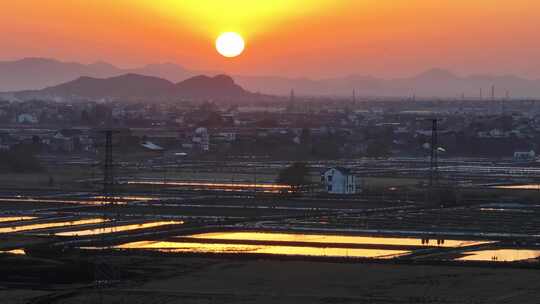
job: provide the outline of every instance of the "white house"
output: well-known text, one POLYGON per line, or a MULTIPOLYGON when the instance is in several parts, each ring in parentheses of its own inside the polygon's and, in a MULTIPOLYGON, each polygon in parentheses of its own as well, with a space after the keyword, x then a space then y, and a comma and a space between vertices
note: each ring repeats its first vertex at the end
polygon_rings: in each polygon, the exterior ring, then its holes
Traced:
POLYGON ((195 130, 195 133, 192 140, 195 144, 199 146, 201 150, 206 152, 210 150, 210 138, 209 134, 208 129, 201 127, 200 127, 195 130))
POLYGON ((324 172, 321 176, 321 181, 324 186, 327 193, 336 194, 353 194, 357 193, 356 176, 348 169, 340 167, 334 167, 324 172))

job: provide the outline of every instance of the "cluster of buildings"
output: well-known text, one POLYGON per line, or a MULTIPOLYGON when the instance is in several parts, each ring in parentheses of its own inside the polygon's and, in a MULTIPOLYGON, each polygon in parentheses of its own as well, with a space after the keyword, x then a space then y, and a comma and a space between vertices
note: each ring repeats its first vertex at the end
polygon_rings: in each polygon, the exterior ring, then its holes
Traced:
MULTIPOLYGON (((0 151, 8 151, 17 146, 33 146, 38 154, 82 156, 99 160, 104 143, 103 130, 114 129, 114 148, 124 155, 136 154, 148 159, 210 159, 308 160, 370 157, 425 157, 429 155, 433 118, 438 120, 438 150, 442 157, 457 157, 466 156, 512 160, 516 162, 536 162, 540 132, 540 106, 535 102, 516 101, 505 104, 503 110, 492 102, 426 101, 372 101, 363 103, 332 99, 301 100, 292 97, 282 102, 251 105, 218 104, 210 102, 198 103, 141 103, 61 102, 37 100, 22 102, 0 101, 0 151)), ((332 168, 321 174, 321 182, 328 193, 350 194, 359 193, 358 180, 353 173, 344 168, 332 168)))
POLYGON ((195 157, 202 157, 206 154, 217 154, 223 157, 263 157, 271 159, 281 159, 293 156, 311 159, 327 159, 359 157, 420 156, 427 155, 426 146, 431 136, 431 119, 436 117, 439 122, 438 140, 448 156, 513 157, 523 159, 524 155, 515 153, 526 152, 537 151, 537 143, 540 136, 540 108, 534 103, 518 103, 504 105, 505 112, 498 112, 497 107, 486 102, 482 103, 407 101, 353 103, 343 100, 322 99, 301 101, 295 99, 279 103, 256 105, 227 105, 208 102, 196 104, 190 103, 149 104, 84 102, 62 103, 50 101, 0 102, 0 149, 8 149, 12 146, 23 143, 41 144, 46 152, 81 153, 97 153, 96 147, 101 138, 98 130, 109 128, 121 130, 117 136, 123 148, 168 153, 183 153, 195 157))

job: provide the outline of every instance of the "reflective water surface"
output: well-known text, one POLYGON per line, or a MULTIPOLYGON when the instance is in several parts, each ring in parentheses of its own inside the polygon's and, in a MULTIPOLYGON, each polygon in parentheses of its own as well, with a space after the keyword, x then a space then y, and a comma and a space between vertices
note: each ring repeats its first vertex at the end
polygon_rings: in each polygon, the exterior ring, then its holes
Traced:
POLYGON ((445 242, 439 242, 435 239, 425 240, 414 238, 376 237, 362 236, 329 235, 317 234, 281 233, 246 232, 220 232, 216 233, 211 233, 197 234, 190 237, 196 239, 234 240, 267 241, 296 242, 339 244, 366 244, 389 245, 414 246, 439 247, 461 247, 489 243, 488 241, 443 240, 445 242))
POLYGON ((71 221, 53 222, 44 223, 40 223, 28 225, 15 226, 0 228, 0 233, 10 233, 26 231, 41 229, 51 228, 55 228, 69 226, 81 225, 92 224, 96 224, 104 222, 109 220, 98 218, 93 219, 87 219, 71 221))
POLYGON ((168 225, 183 224, 183 221, 158 221, 160 222, 155 222, 135 224, 124 225, 109 227, 100 227, 92 229, 88 229, 76 231, 70 231, 57 233, 54 235, 61 236, 84 236, 104 234, 141 229, 158 227, 168 225))
POLYGON ((156 199, 155 197, 145 196, 131 196, 127 195, 129 196, 111 196, 113 197, 97 196, 93 197, 93 199, 102 200, 107 200, 109 199, 114 200, 118 200, 123 201, 121 200, 134 201, 147 201, 156 199))
POLYGON ((241 183, 197 182, 171 181, 128 181, 127 185, 142 185, 151 186, 156 185, 182 187, 189 187, 193 190, 202 190, 209 189, 225 191, 238 192, 256 190, 268 193, 288 192, 292 190, 292 187, 288 185, 253 183, 241 183))
POLYGON ((44 198, 22 197, 4 198, 0 198, 0 202, 20 202, 27 203, 64 204, 87 205, 94 205, 99 206, 113 203, 117 205, 125 205, 130 202, 139 201, 148 201, 152 199, 151 197, 142 197, 130 196, 112 197, 111 200, 113 201, 106 200, 106 198, 102 196, 96 196, 96 197, 77 199, 64 199, 44 198))
POLYGON ((253 189, 251 188, 270 189, 278 189, 287 190, 292 188, 291 186, 287 185, 272 184, 238 183, 221 183, 199 182, 188 182, 166 181, 128 181, 127 184, 138 185, 156 185, 179 186, 186 186, 218 188, 228 188, 233 189, 242 188, 246 188, 253 189))
MULTIPOLYGON (((101 205, 109 203, 109 202, 101 200, 95 199, 86 200, 84 199, 79 200, 59 199, 40 198, 22 197, 16 197, 14 198, 0 198, 0 202, 13 202, 36 203, 43 203, 50 204, 48 203, 69 204, 94 205, 101 205)), ((115 202, 116 204, 120 203, 121 204, 126 202, 115 202)))
POLYGON ((508 185, 496 186, 493 188, 500 189, 521 190, 540 190, 540 184, 524 184, 520 185, 508 185))
POLYGON ((193 253, 231 253, 254 254, 269 254, 280 255, 303 256, 338 257, 352 257, 375 258, 383 259, 384 258, 391 258, 410 253, 410 251, 396 250, 363 249, 341 248, 325 248, 294 246, 280 246, 258 245, 230 244, 223 244, 217 243, 213 244, 201 243, 166 242, 154 241, 143 241, 124 244, 116 247, 122 249, 153 249, 164 252, 193 253))
POLYGON ((25 216, 14 216, 10 217, 0 217, 0 223, 4 222, 19 221, 35 219, 37 217, 25 216))
POLYGON ((4 251, 0 251, 2 253, 4 253, 16 255, 26 255, 25 250, 23 249, 13 249, 15 250, 4 251))
POLYGON ((540 257, 540 250, 514 249, 496 249, 492 250, 485 250, 465 252, 463 253, 468 255, 457 259, 457 260, 468 261, 493 261, 506 262, 521 261, 525 260, 534 259, 540 257))

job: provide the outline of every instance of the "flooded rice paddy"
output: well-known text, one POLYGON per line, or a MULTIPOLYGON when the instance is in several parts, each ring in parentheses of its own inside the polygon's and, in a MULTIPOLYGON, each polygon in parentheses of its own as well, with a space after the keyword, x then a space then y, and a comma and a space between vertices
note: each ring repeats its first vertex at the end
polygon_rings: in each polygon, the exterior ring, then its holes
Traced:
POLYGON ((96 196, 91 197, 77 198, 69 199, 71 198, 45 198, 23 197, 0 198, 0 203, 3 202, 9 203, 10 202, 28 203, 45 204, 60 204, 83 205, 92 205, 99 206, 113 203, 116 205, 125 205, 129 203, 140 202, 146 202, 151 201, 156 199, 155 197, 145 196, 116 196, 112 197, 96 196))
POLYGON ((129 231, 133 230, 153 228, 170 225, 180 225, 185 223, 182 221, 158 221, 156 222, 142 223, 122 225, 115 226, 109 227, 100 227, 91 229, 87 229, 75 231, 60 232, 55 234, 57 236, 86 236, 106 234, 129 231))
POLYGON ((191 238, 198 239, 213 239, 217 241, 236 240, 263 241, 298 242, 308 243, 347 244, 385 245, 406 246, 441 247, 448 247, 453 248, 485 244, 490 243, 486 241, 448 240, 439 240, 415 238, 393 237, 350 236, 346 235, 305 234, 289 233, 244 232, 220 232, 218 233, 209 233, 193 235, 191 238))
POLYGON ((0 217, 0 223, 11 222, 19 221, 30 220, 34 219, 37 217, 27 216, 11 216, 9 217, 0 217))
POLYGON ((1 251, 0 252, 0 253, 16 255, 26 255, 26 253, 24 249, 13 249, 15 250, 1 251))
POLYGON ((400 250, 367 249, 345 248, 331 248, 333 247, 324 248, 301 246, 286 246, 264 245, 231 244, 221 243, 215 243, 211 244, 205 243, 200 243, 157 241, 144 241, 142 242, 135 242, 122 245, 115 247, 121 249, 150 249, 163 252, 178 253, 218 253, 241 254, 264 254, 277 255, 300 256, 335 257, 351 257, 374 258, 392 258, 410 253, 410 251, 400 250))
POLYGON ((43 223, 39 223, 24 225, 12 226, 8 227, 0 228, 0 233, 10 233, 30 231, 41 229, 59 228, 62 227, 82 225, 99 224, 109 220, 98 218, 93 218, 91 219, 84 219, 68 221, 52 222, 43 223))
POLYGON ((457 259, 461 261, 483 261, 504 262, 508 262, 523 261, 527 260, 536 259, 540 257, 540 250, 518 249, 494 249, 490 250, 486 250, 472 251, 464 252, 465 256, 457 259))
POLYGON ((237 231, 239 232, 221 232, 196 234, 185 237, 180 237, 159 241, 141 241, 128 243, 116 246, 117 249, 137 249, 173 253, 208 253, 231 254, 260 254, 294 256, 366 258, 386 259, 404 256, 413 253, 413 248, 460 248, 491 243, 487 241, 448 240, 434 240, 399 237, 379 237, 348 235, 314 234, 255 232, 237 231))
POLYGON ((281 191, 288 191, 292 190, 292 187, 288 185, 253 183, 228 183, 206 182, 196 182, 174 181, 154 181, 148 180, 146 181, 129 181, 125 183, 129 185, 156 186, 188 187, 193 190, 200 190, 209 189, 227 191, 245 191, 258 190, 270 193, 277 193, 281 191))
POLYGON ((495 186, 494 188, 498 189, 517 190, 539 190, 540 192, 540 184, 523 184, 521 185, 505 185, 495 186))

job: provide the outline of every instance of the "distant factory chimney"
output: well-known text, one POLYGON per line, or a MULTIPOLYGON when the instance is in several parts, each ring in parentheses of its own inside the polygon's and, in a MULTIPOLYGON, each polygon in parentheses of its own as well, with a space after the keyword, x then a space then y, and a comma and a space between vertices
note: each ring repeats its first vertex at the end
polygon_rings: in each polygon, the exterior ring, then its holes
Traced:
POLYGON ((295 99, 295 93, 294 89, 291 89, 290 96, 290 103, 294 103, 295 99))
POLYGON ((491 88, 491 100, 495 100, 495 85, 492 85, 491 88))

